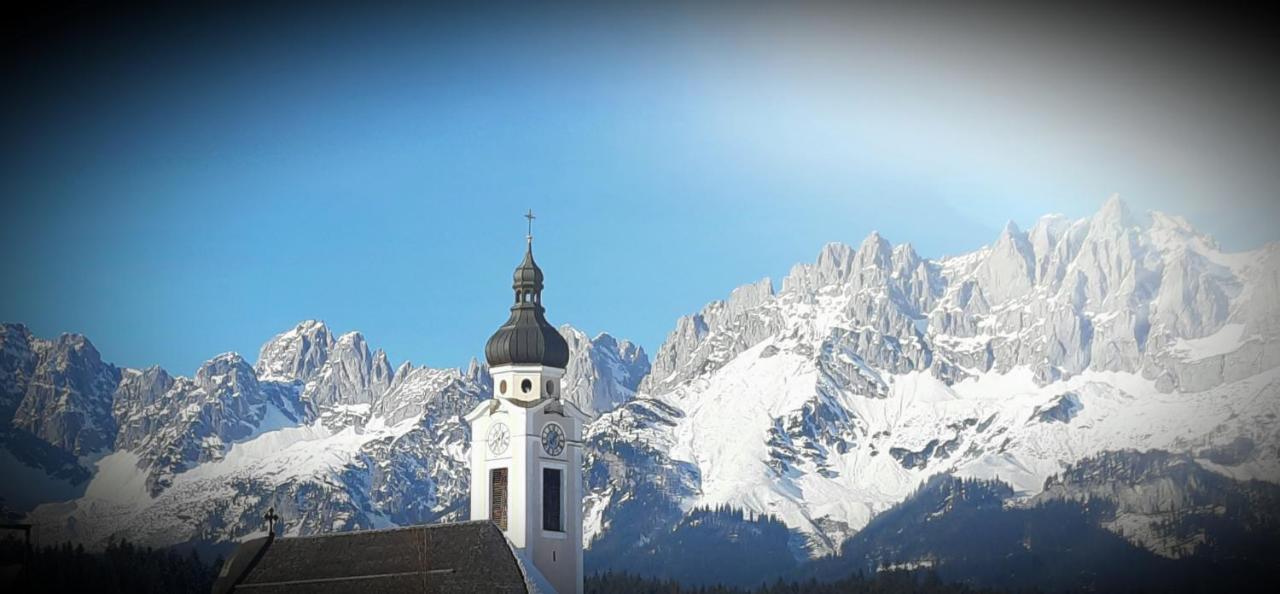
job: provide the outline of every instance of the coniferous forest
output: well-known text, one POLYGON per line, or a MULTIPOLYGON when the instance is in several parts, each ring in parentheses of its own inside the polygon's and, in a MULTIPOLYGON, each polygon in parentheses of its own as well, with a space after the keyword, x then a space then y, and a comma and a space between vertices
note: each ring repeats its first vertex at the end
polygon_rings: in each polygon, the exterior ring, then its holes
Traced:
MULTIPOLYGON (((0 539, 0 567, 16 570, 0 575, 0 585, 5 592, 53 593, 74 592, 135 593, 208 593, 223 562, 220 558, 208 564, 193 552, 184 554, 171 550, 136 546, 126 541, 113 542, 102 552, 90 552, 68 543, 34 548, 28 554, 20 538, 0 539)), ((730 594, 851 593, 884 594, 911 592, 926 594, 957 594, 993 592, 960 584, 944 584, 932 572, 883 572, 867 578, 860 574, 833 582, 785 582, 780 580, 747 589, 718 585, 683 586, 675 581, 641 577, 632 574, 607 572, 586 577, 585 592, 599 594, 665 593, 730 594)))
POLYGON ((83 592, 157 594, 208 594, 222 563, 220 558, 211 563, 204 561, 192 551, 184 554, 172 549, 156 549, 136 546, 124 540, 112 542, 101 552, 88 552, 81 546, 65 543, 56 546, 34 547, 28 553, 22 539, 8 537, 0 540, 0 590, 8 592, 55 593, 83 592))
MULTIPOLYGON (((112 542, 102 552, 88 552, 83 547, 65 543, 55 546, 35 547, 28 554, 21 539, 9 538, 0 539, 0 567, 7 569, 0 577, 0 589, 6 592, 52 593, 75 592, 134 593, 208 593, 223 562, 220 558, 208 564, 193 552, 184 554, 173 550, 137 546, 127 541, 112 542)), ((870 577, 857 574, 838 581, 822 583, 812 580, 803 582, 767 581, 752 589, 717 585, 682 586, 679 582, 641 577, 633 574, 608 572, 587 576, 585 586, 586 592, 598 594, 666 593, 729 594, 851 593, 884 594, 911 592, 926 594, 957 594, 995 592, 963 585, 943 583, 933 572, 880 572, 870 577)), ((702 510, 709 516, 725 516, 730 510, 702 510)))
POLYGON ((832 582, 821 582, 811 579, 807 581, 776 581, 753 588, 739 588, 717 585, 705 586, 682 586, 679 582, 642 577, 627 573, 617 573, 609 572, 587 576, 585 582, 585 591, 589 594, 798 594, 891 594, 904 593, 927 594, 975 594, 1001 591, 975 588, 964 584, 948 584, 940 580, 935 572, 923 571, 892 571, 866 576, 860 573, 832 582))

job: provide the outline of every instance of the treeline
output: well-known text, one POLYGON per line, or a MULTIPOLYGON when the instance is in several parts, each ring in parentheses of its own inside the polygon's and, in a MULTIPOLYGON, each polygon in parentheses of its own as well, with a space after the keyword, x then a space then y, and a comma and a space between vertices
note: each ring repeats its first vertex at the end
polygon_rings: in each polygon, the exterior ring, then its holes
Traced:
POLYGON ((707 519, 717 523, 732 522, 748 522, 767 525, 775 525, 786 529, 785 524, 776 516, 772 514, 760 514, 748 509, 738 508, 728 504, 722 504, 714 506, 695 506, 687 516, 696 520, 707 519))
POLYGON ((642 542, 603 560, 596 550, 587 555, 587 566, 609 571, 668 578, 690 587, 707 584, 747 587, 790 574, 796 567, 796 561, 788 545, 791 533, 787 526, 774 516, 756 514, 726 505, 712 507, 699 507, 692 510, 670 530, 657 530, 642 542))
POLYGON ((721 585, 683 586, 675 581, 641 577, 632 574, 608 572, 588 576, 585 581, 585 592, 589 594, 835 594, 980 594, 1000 591, 976 588, 960 583, 943 583, 934 572, 927 571, 893 571, 877 573, 867 577, 860 573, 834 582, 819 582, 815 580, 787 582, 780 580, 751 589, 738 588, 721 585))
POLYGON ((21 540, 10 537, 0 540, 0 564, 14 572, 4 577, 11 580, 3 589, 14 592, 51 593, 60 592, 131 593, 191 593, 208 594, 223 561, 219 558, 211 564, 199 558, 194 551, 184 554, 171 550, 137 546, 124 540, 110 542, 102 552, 88 552, 81 546, 66 543, 55 546, 35 547, 29 553, 21 540))

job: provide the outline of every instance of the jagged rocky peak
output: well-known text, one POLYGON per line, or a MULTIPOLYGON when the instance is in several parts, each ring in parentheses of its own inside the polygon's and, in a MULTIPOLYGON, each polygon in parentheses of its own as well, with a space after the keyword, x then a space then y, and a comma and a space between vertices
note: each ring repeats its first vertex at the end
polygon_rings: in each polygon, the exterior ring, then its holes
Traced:
POLYGON ((1051 213, 1040 217, 1028 232, 1028 236, 1038 254, 1047 252, 1053 248, 1071 226, 1073 221, 1065 215, 1060 213, 1051 213))
POLYGON ((1034 250, 1027 237, 1013 221, 1008 221, 1001 233, 977 271, 979 285, 988 299, 998 303, 1024 296, 1029 293, 1035 282, 1035 274, 1036 268, 1034 250))
POLYGON ((731 293, 725 305, 724 316, 731 318, 756 307, 775 296, 771 278, 765 277, 758 281, 735 288, 731 293))
POLYGON ((334 343, 323 365, 306 383, 303 394, 313 405, 322 408, 335 405, 362 404, 371 403, 391 386, 395 377, 386 356, 381 350, 371 353, 363 335, 357 332, 349 332, 339 337, 334 343))
POLYGON ((197 385, 211 393, 220 389, 231 388, 237 392, 257 390, 258 379, 254 369, 240 354, 233 352, 228 352, 219 355, 205 362, 197 371, 193 379, 197 385))
POLYGON ((591 340, 583 332, 565 323, 558 329, 569 345, 571 356, 561 383, 564 398, 572 402, 589 415, 595 416, 613 409, 633 398, 641 382, 649 373, 650 365, 647 355, 641 347, 625 340, 620 341, 607 333, 601 333, 591 340))
POLYGON ((751 347, 781 328, 775 305, 777 301, 773 290, 772 281, 767 278, 735 288, 727 300, 710 302, 697 314, 680 318, 653 360, 651 372, 641 384, 640 391, 649 392, 664 390, 692 377, 722 365, 739 352, 751 347))
POLYGON ((1034 278, 1040 283, 1051 282, 1058 279, 1051 279, 1046 281, 1052 265, 1055 250, 1072 225, 1072 221, 1062 214, 1049 214, 1041 217, 1035 224, 1028 233, 1028 238, 1035 260, 1034 278))
POLYGON ((815 263, 809 268, 813 277, 813 288, 844 282, 849 276, 853 268, 856 252, 852 247, 843 243, 833 242, 823 246, 815 263))
POLYGON ((641 366, 646 374, 649 366, 648 357, 642 346, 625 339, 619 340, 607 333, 601 333, 593 340, 593 344, 599 348, 603 348, 618 352, 620 359, 625 362, 641 366))
POLYGON ((377 349, 371 353, 366 341, 362 334, 358 332, 350 332, 339 337, 330 356, 330 362, 338 361, 349 367, 352 362, 357 365, 351 370, 360 375, 361 384, 374 393, 384 390, 393 382, 394 373, 386 354, 382 349, 377 349))
POLYGON ((1151 219, 1149 231, 1152 241, 1158 246, 1173 250, 1192 248, 1206 249, 1216 251, 1221 248, 1212 237, 1196 229, 1183 217, 1153 210, 1148 212, 1151 219))
POLYGON ((425 366, 405 368, 403 365, 390 387, 372 403, 373 416, 382 418, 389 425, 425 415, 443 415, 447 413, 441 400, 449 401, 454 398, 449 394, 467 393, 476 395, 473 402, 477 403, 489 395, 487 384, 475 380, 458 368, 437 369, 425 366))
POLYGON ((13 418, 13 425, 28 431, 51 445, 79 456, 108 448, 115 441, 116 425, 112 412, 112 395, 120 378, 120 370, 102 361, 98 351, 87 338, 78 334, 63 334, 53 341, 29 341, 37 358, 23 389, 23 395, 13 418))
POLYGON ((20 323, 5 322, 0 324, 0 353, 6 354, 5 364, 12 363, 8 357, 21 351, 30 351, 30 346, 34 338, 28 327, 20 323))
POLYGON ((113 413, 118 425, 118 429, 114 446, 117 450, 130 449, 148 439, 153 431, 166 421, 157 415, 147 413, 164 408, 166 397, 171 400, 173 396, 170 392, 178 381, 159 366, 153 366, 142 370, 132 369, 124 369, 119 383, 114 394, 113 413))
POLYGON ((469 361, 468 366, 465 372, 465 377, 474 382, 484 382, 488 374, 488 366, 475 357, 472 357, 469 361))
POLYGON ((648 357, 642 346, 625 339, 620 340, 605 331, 591 339, 591 346, 595 351, 612 354, 616 354, 616 359, 624 365, 637 383, 649 370, 649 362, 648 357))
POLYGON ((374 371, 373 382, 380 385, 388 385, 394 380, 394 372, 385 351, 380 348, 374 352, 372 365, 374 371))
POLYGON ((152 366, 145 369, 124 369, 121 378, 114 395, 114 408, 117 419, 131 414, 153 404, 173 386, 175 380, 167 371, 158 366, 152 366))
POLYGON ((873 230, 863 241, 857 251, 854 265, 855 271, 868 268, 874 268, 882 270, 886 269, 890 266, 892 255, 892 244, 877 231, 873 230))
POLYGON ((308 381, 317 373, 328 359, 329 351, 336 343, 329 329, 322 321, 306 320, 291 329, 276 336, 262 346, 256 367, 259 377, 264 380, 283 381, 308 381))
POLYGON ((895 274, 908 273, 914 270, 921 264, 921 260, 915 250, 912 244, 908 242, 894 247, 891 256, 892 268, 895 274))
POLYGON ((415 368, 410 361, 405 361, 395 369, 393 376, 393 385, 401 380, 410 372, 415 368))
POLYGON ((883 286, 892 275, 894 250, 892 244, 877 231, 872 231, 861 243, 854 255, 849 276, 845 284, 849 288, 855 290, 869 287, 873 288, 883 286))
POLYGON ((815 270, 823 273, 827 273, 839 278, 846 276, 851 268, 855 252, 853 248, 846 244, 839 242, 831 242, 823 246, 815 264, 815 270))
POLYGON ((846 282, 852 270, 856 250, 846 244, 832 241, 822 247, 814 264, 801 263, 794 265, 782 282, 782 293, 805 297, 810 296, 822 288, 846 282))
POLYGON ((1115 229, 1119 230, 1146 226, 1142 220, 1135 216, 1118 194, 1113 194, 1108 199, 1091 219, 1091 225, 1103 229, 1115 229))

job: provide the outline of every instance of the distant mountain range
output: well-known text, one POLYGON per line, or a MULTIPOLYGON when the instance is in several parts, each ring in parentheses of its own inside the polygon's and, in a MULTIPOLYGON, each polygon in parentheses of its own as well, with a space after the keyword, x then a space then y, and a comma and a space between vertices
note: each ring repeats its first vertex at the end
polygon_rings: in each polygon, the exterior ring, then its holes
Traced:
MULTIPOLYGON (((596 417, 587 430, 587 570, 615 568, 685 579, 753 583, 779 575, 811 576, 929 566, 956 578, 992 585, 1044 585, 1044 576, 1095 575, 1056 583, 1103 588, 1129 583, 1107 573, 1121 559, 1155 571, 1167 566, 1247 568, 1275 553, 1280 446, 1280 245, 1232 255, 1180 218, 1154 212, 1136 216, 1115 198, 1088 219, 1043 218, 1027 232, 1009 223, 993 244, 971 253, 931 261, 874 233, 856 248, 829 243, 814 263, 796 265, 776 290, 769 279, 746 285, 679 322, 652 360, 633 343, 561 327, 573 354, 564 383, 566 396, 596 417), (982 530, 977 519, 1002 529, 985 535, 985 558, 956 535, 982 530), (682 551, 711 551, 690 568, 682 551)), ((211 358, 191 378, 109 365, 82 335, 41 340, 16 323, 0 327, 0 464, 13 480, 0 487, 8 513, 34 520, 45 540, 72 539, 94 547, 119 537, 156 545, 221 546, 263 532, 259 518, 270 505, 281 511, 290 535, 459 519, 466 515, 468 429, 459 416, 493 392, 482 363, 463 370, 391 365, 357 333, 334 337, 323 323, 308 321, 267 341, 253 364, 233 352, 211 358)))
MULTIPOLYGON (((261 514, 272 505, 285 516, 288 533, 303 534, 459 519, 467 514, 469 430, 460 416, 493 393, 485 366, 474 361, 467 370, 418 367, 406 363, 393 370, 382 350, 372 351, 358 332, 335 337, 322 322, 306 321, 264 344, 254 365, 235 352, 219 355, 203 364, 192 378, 174 377, 157 367, 141 370, 116 367, 102 361, 94 346, 82 336, 65 335, 52 341, 35 338, 23 325, 0 325, 3 344, 4 469, 28 480, 5 485, 3 495, 11 512, 29 512, 46 539, 68 539, 99 547, 112 538, 159 545, 228 543, 262 531, 261 514)), ((564 380, 564 395, 591 413, 629 399, 649 367, 641 348, 603 333, 593 340, 567 325, 563 328, 574 353, 564 380)))

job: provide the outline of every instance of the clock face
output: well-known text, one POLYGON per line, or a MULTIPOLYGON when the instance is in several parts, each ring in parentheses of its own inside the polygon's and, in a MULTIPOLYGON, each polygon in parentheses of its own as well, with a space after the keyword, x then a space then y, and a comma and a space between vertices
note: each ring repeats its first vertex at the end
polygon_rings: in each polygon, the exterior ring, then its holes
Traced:
POLYGON ((542 446, 545 452, 552 456, 557 456, 563 451, 565 444, 565 436, 563 430, 559 425, 553 424, 549 424, 544 427, 541 436, 542 446))
POLYGON ((489 449, 492 454, 497 455, 504 453, 508 448, 510 441, 510 432, 507 426, 502 423, 494 423, 488 431, 487 442, 489 449))

